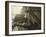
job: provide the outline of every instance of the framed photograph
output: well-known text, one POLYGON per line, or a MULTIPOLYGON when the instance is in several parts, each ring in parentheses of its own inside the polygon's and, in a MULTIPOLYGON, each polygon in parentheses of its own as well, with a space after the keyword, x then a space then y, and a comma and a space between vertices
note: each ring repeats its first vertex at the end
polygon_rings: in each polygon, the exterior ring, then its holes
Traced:
POLYGON ((10 36, 19 35, 25 35, 38 34, 44 34, 45 32, 45 3, 41 3, 29 2, 25 2, 13 1, 6 1, 5 4, 5 35, 7 36, 12 35, 10 36))

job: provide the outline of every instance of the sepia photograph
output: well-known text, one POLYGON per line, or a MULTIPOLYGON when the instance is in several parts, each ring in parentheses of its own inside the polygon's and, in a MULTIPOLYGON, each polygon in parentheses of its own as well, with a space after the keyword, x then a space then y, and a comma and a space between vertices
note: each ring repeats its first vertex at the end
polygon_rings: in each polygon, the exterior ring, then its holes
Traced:
POLYGON ((6 4, 6 24, 8 24, 4 26, 6 26, 6 35, 19 35, 23 34, 21 35, 30 34, 38 34, 42 33, 40 34, 45 33, 44 29, 45 25, 44 22, 45 24, 44 17, 45 19, 44 13, 44 9, 45 11, 44 6, 45 8, 44 3, 36 3, 26 2, 22 2, 10 1, 6 1, 5 6, 6 4))
POLYGON ((23 6, 12 6, 12 30, 14 31, 27 30, 40 30, 41 28, 41 7, 35 7, 23 6))

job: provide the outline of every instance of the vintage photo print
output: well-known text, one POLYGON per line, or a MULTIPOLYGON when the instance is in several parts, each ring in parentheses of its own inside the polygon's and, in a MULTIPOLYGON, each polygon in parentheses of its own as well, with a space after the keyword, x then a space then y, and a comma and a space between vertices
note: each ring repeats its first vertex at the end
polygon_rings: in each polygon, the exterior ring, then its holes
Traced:
POLYGON ((7 16, 7 21, 8 21, 6 26, 8 26, 6 32, 6 34, 12 35, 13 33, 13 35, 18 34, 16 35, 21 34, 33 34, 37 33, 35 34, 40 33, 44 33, 44 3, 36 3, 24 2, 18 2, 12 1, 14 2, 9 1, 11 2, 5 2, 7 3, 6 5, 7 7, 6 8, 7 12, 6 10, 7 16), (9 19, 8 20, 8 18, 9 18, 9 19), (7 30, 8 30, 8 31, 7 32, 7 30))
POLYGON ((28 30, 37 30, 41 29, 41 7, 36 7, 24 6, 14 6, 13 4, 11 11, 12 9, 11 13, 12 11, 11 15, 12 13, 12 30, 15 31, 28 30))

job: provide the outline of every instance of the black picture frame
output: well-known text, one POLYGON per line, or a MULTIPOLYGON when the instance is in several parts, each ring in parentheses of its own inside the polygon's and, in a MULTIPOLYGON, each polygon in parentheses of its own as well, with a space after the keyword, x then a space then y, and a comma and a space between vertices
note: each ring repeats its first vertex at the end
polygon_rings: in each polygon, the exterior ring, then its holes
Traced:
POLYGON ((21 35, 27 35, 38 34, 45 34, 45 3, 41 3, 33 2, 26 2, 14 1, 5 1, 5 35, 8 36, 14 36, 18 35, 16 36, 21 35), (39 5, 44 5, 44 20, 43 18, 44 22, 44 32, 40 33, 32 33, 20 34, 9 34, 9 3, 22 3, 26 4, 24 3, 29 4, 39 4, 37 5, 41 4, 39 5))

